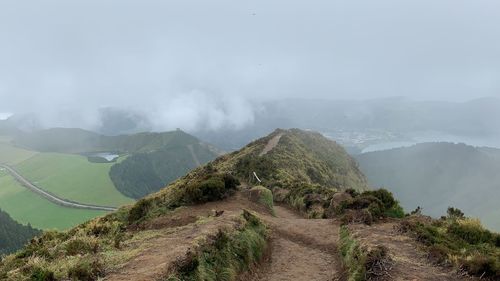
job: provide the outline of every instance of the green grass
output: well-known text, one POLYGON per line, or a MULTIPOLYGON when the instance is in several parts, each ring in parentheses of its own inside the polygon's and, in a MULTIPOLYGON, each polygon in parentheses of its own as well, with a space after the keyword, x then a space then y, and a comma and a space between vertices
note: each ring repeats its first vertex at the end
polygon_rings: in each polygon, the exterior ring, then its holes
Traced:
POLYGON ((239 273, 249 269, 251 265, 256 264, 263 256, 267 243, 267 230, 265 225, 261 222, 259 218, 245 211, 241 219, 241 225, 234 231, 226 231, 220 230, 216 237, 211 237, 203 244, 191 255, 191 259, 187 259, 187 262, 179 265, 174 274, 165 279, 168 281, 200 281, 211 280, 232 281, 236 280, 239 273))
POLYGON ((114 186, 109 176, 109 170, 114 163, 90 163, 85 156, 54 153, 40 153, 21 163, 15 166, 19 173, 41 188, 61 197, 67 199, 82 203, 113 206, 119 206, 133 202, 133 200, 121 194, 114 186))
POLYGON ((351 235, 347 227, 343 225, 340 230, 339 248, 342 261, 347 270, 348 276, 348 281, 361 281, 365 280, 366 270, 365 266, 366 257, 365 253, 359 244, 351 235))
POLYGON ((400 229, 404 232, 408 232, 414 236, 416 240, 423 244, 424 248, 428 251, 432 261, 439 264, 451 264, 467 272, 473 276, 490 278, 493 280, 499 280, 500 276, 500 234, 489 231, 482 226, 479 220, 465 217, 462 215, 457 217, 451 216, 449 211, 448 216, 439 220, 425 221, 419 221, 417 217, 409 217, 400 223, 400 229))
POLYGON ((42 229, 58 229, 60 230, 67 229, 92 218, 105 214, 105 212, 99 211, 84 210, 67 208, 56 205, 37 195, 28 190, 19 184, 9 175, 4 172, 0 171, 0 208, 10 214, 13 219, 23 224, 30 224, 34 227, 42 229))
POLYGON ((23 149, 12 146, 7 138, 2 137, 0 140, 0 163, 3 163, 13 165, 20 163, 32 157, 37 154, 37 152, 23 149))
POLYGON ((262 186, 254 186, 249 192, 254 193, 259 197, 257 202, 265 206, 274 214, 274 206, 273 193, 268 189, 262 186))

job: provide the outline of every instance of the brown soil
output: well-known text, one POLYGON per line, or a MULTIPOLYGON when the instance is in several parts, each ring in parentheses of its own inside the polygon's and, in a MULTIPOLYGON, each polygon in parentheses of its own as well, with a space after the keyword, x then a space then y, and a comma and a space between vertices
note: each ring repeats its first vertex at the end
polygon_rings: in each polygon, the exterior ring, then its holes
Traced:
POLYGON ((261 267, 246 275, 243 280, 255 281, 302 280, 312 280, 323 281, 340 280, 342 275, 341 265, 338 256, 336 244, 338 239, 339 224, 331 220, 322 219, 314 220, 302 218, 293 212, 282 206, 275 206, 276 217, 265 217, 266 222, 272 227, 273 231, 271 249, 270 255, 262 262, 261 267))
POLYGON ((472 279, 459 276, 451 269, 435 266, 430 263, 425 253, 419 249, 418 243, 408 236, 400 234, 394 230, 395 223, 387 222, 370 226, 364 225, 351 225, 350 229, 352 233, 361 244, 371 247, 378 245, 386 246, 393 263, 388 275, 382 280, 401 280, 444 281, 467 280, 472 279))
POLYGON ((234 227, 233 218, 241 213, 241 209, 249 209, 258 213, 271 228, 272 232, 270 253, 259 268, 248 274, 246 280, 339 280, 340 264, 337 259, 336 246, 339 225, 331 220, 312 220, 304 219, 294 212, 284 207, 276 206, 275 210, 276 216, 272 216, 267 208, 246 199, 240 192, 226 200, 191 207, 181 208, 171 214, 155 220, 144 227, 148 229, 161 230, 159 235, 147 241, 146 246, 142 245, 145 249, 115 272, 111 272, 105 280, 135 280, 139 281, 156 280, 165 275, 168 268, 176 259, 185 255, 194 244, 197 239, 215 233, 222 227, 234 227), (206 221, 202 223, 196 223, 194 218, 206 217, 206 221), (220 216, 215 218, 214 213, 221 210, 225 212, 220 216))
MULTIPOLYGON (((336 220, 324 219, 305 219, 295 212, 283 206, 275 206, 275 216, 271 215, 266 207, 249 201, 242 191, 225 200, 201 205, 181 208, 165 216, 152 221, 143 227, 160 233, 139 245, 143 250, 114 272, 110 272, 105 280, 133 280, 142 281, 157 280, 166 275, 167 270, 178 258, 183 257, 194 247, 197 240, 216 233, 220 228, 235 227, 234 217, 241 214, 242 209, 254 210, 271 228, 271 238, 267 254, 258 266, 241 276, 240 281, 316 280, 320 281, 345 280, 337 249, 339 224, 336 220), (221 216, 216 216, 220 211, 224 211, 221 216)), ((370 247, 378 245, 386 246, 393 261, 389 274, 381 280, 468 280, 458 276, 450 269, 433 266, 428 260, 424 252, 419 250, 417 242, 393 230, 395 223, 386 222, 371 226, 361 225, 351 225, 350 229, 361 243, 370 247)), ((135 245, 129 245, 131 249, 135 245)))
POLYGON ((282 135, 283 134, 278 134, 268 141, 268 142, 264 148, 259 155, 260 156, 262 156, 266 154, 272 150, 278 144, 280 139, 281 139, 282 135))

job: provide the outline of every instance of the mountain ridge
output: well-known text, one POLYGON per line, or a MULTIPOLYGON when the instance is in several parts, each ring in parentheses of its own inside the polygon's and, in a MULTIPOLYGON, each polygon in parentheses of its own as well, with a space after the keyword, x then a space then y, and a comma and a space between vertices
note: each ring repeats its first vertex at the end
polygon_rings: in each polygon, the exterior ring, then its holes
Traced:
POLYGON ((449 210, 449 217, 435 220, 414 214, 406 217, 398 203, 388 190, 364 190, 366 181, 349 155, 338 145, 316 133, 294 129, 278 130, 249 144, 240 150, 222 156, 196 169, 159 191, 143 198, 133 205, 120 208, 117 212, 90 221, 65 232, 46 232, 14 255, 7 256, 0 264, 0 277, 9 280, 20 280, 30 276, 37 276, 45 280, 81 279, 86 280, 159 280, 236 280, 241 277, 245 280, 360 280, 391 277, 402 280, 451 280, 469 280, 453 271, 425 261, 425 251, 439 248, 441 261, 449 261, 475 276, 495 277, 500 275, 500 265, 494 260, 500 253, 497 249, 500 235, 485 230, 458 210, 449 210), (381 240, 370 236, 372 226, 377 228, 377 234, 384 238, 395 237, 381 240), (405 247, 397 247, 404 237, 405 247), (19 270, 19 264, 27 263, 23 270, 19 270), (448 260, 447 254, 455 256, 455 260, 448 260), (475 254, 467 258, 479 250, 483 256, 475 254), (285 204, 274 206, 274 202, 285 204))

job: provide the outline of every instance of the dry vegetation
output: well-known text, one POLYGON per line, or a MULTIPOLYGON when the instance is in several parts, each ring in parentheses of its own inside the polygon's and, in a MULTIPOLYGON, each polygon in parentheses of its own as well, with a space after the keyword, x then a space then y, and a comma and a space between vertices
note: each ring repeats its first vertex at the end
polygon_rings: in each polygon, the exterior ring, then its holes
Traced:
POLYGON ((454 266, 464 274, 485 278, 491 278, 497 281, 500 276, 500 234, 492 232, 484 228, 478 220, 465 217, 463 213, 459 210, 454 208, 449 208, 447 216, 437 220, 428 218, 424 219, 417 215, 408 217, 399 224, 398 231, 410 234, 423 245, 428 254, 430 260, 434 263, 440 265, 449 265, 454 266))

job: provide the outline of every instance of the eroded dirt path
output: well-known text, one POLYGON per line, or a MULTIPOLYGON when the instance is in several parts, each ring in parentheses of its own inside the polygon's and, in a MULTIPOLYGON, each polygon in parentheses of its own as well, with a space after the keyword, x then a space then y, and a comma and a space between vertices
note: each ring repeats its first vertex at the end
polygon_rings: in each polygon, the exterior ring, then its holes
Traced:
MULTIPOLYGON (((243 280, 314 280, 323 281, 339 280, 340 264, 337 258, 336 245, 338 237, 338 225, 331 220, 314 220, 304 219, 292 211, 280 206, 275 207, 276 216, 272 216, 266 208, 250 201, 240 193, 224 201, 214 202, 187 208, 181 208, 170 215, 155 220, 148 224, 147 228, 156 233, 154 236, 137 244, 142 247, 135 256, 114 272, 110 272, 105 280, 131 280, 144 281, 157 280, 166 274, 167 269, 179 257, 183 256, 194 244, 197 239, 216 232, 220 227, 231 227, 234 223, 233 218, 241 213, 242 209, 249 209, 258 213, 271 229, 270 253, 258 268, 245 276, 243 280), (214 210, 225 211, 220 217, 213 217, 214 210), (206 221, 200 224, 200 218, 206 221)), ((135 245, 131 244, 127 246, 133 249, 135 245)))
POLYGON ((261 281, 296 280, 310 280, 323 281, 340 280, 341 274, 341 267, 338 257, 336 244, 338 237, 339 225, 331 220, 315 220, 305 219, 284 207, 275 206, 276 217, 265 217, 266 222, 270 225, 273 230, 270 255, 262 262, 261 267, 247 276, 244 276, 244 280, 261 281))
POLYGON ((383 280, 442 281, 469 280, 476 280, 459 276, 450 269, 448 270, 445 268, 432 265, 427 258, 425 253, 418 248, 418 244, 413 239, 394 230, 395 223, 386 223, 376 224, 372 226, 360 225, 351 225, 350 229, 352 233, 361 243, 370 247, 377 245, 382 245, 388 248, 389 254, 393 261, 392 269, 389 272, 390 276, 388 276, 383 280))
POLYGON ((272 150, 279 142, 283 134, 278 134, 268 141, 268 142, 264 148, 259 155, 260 156, 262 156, 266 154, 272 150))

